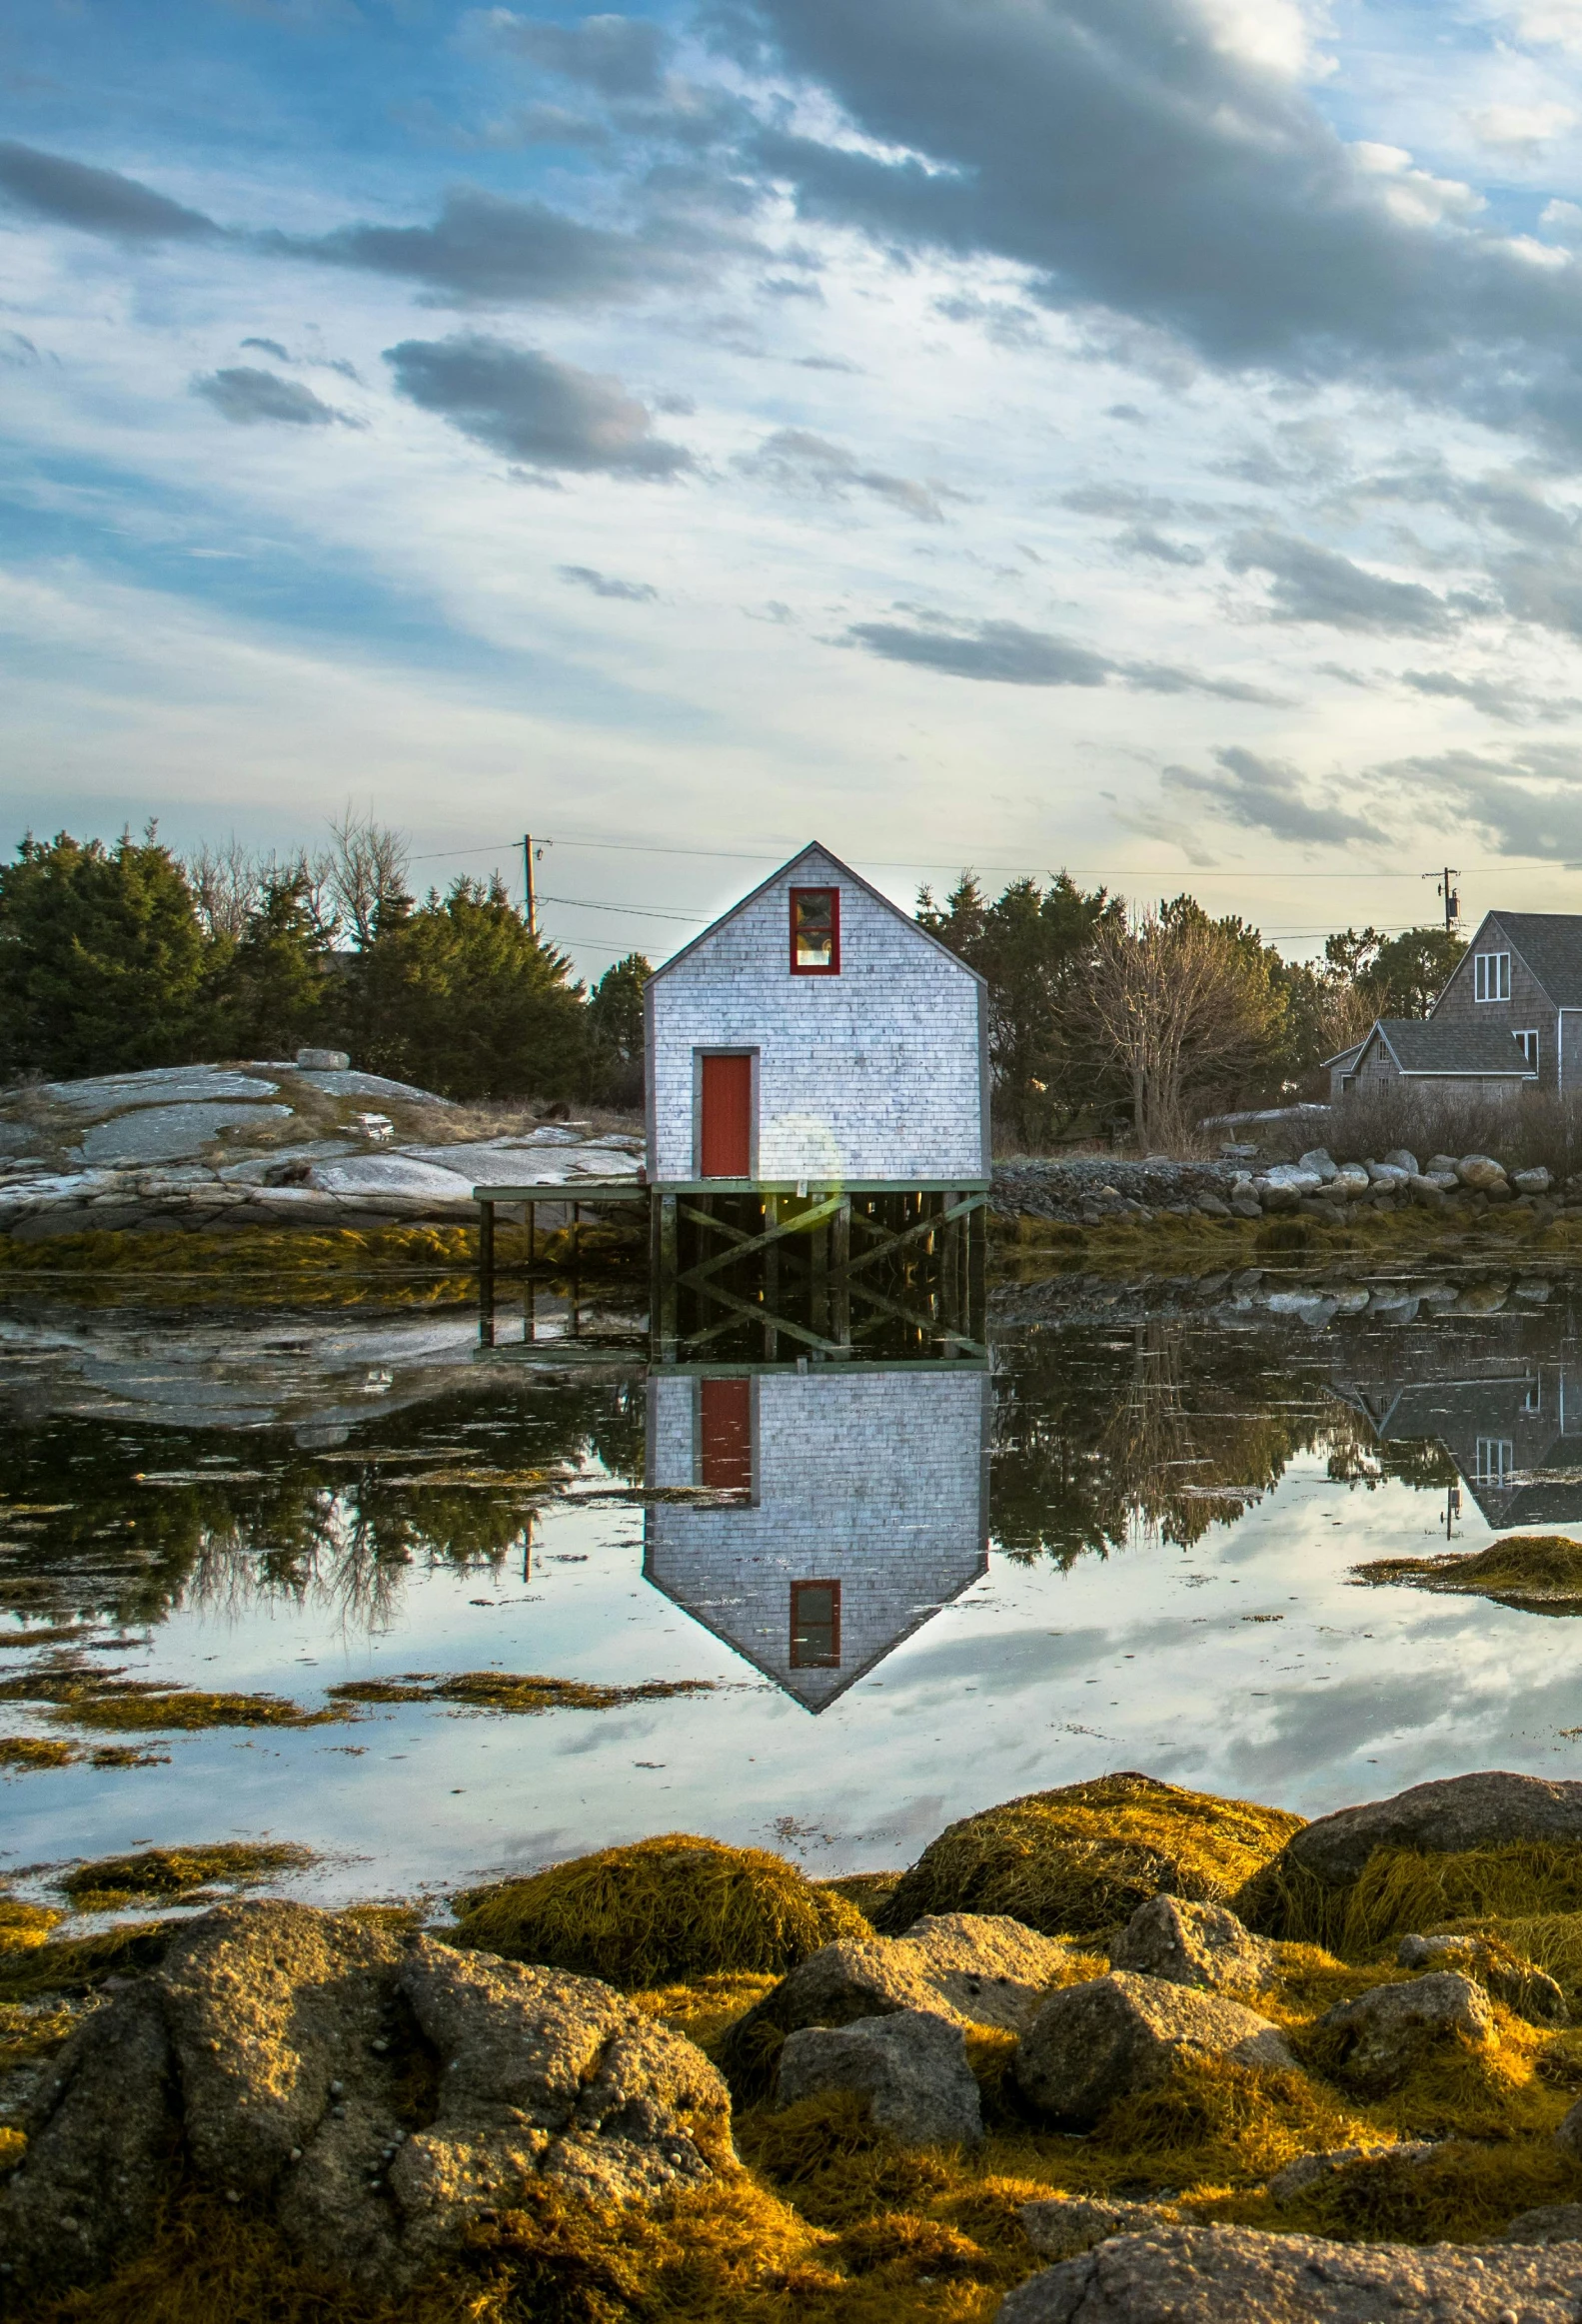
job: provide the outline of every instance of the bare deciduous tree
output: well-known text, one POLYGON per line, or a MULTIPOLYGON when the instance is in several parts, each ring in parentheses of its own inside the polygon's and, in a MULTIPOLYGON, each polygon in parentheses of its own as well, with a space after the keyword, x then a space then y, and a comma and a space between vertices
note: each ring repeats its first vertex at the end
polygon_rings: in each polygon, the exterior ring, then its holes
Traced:
POLYGON ((1278 1031, 1283 1003, 1261 955, 1233 930, 1210 920, 1182 898, 1174 905, 1095 930, 1089 1003, 1100 1045, 1129 1081, 1136 1138, 1141 1151, 1180 1150, 1204 1104, 1217 1098, 1266 1055, 1278 1031))
POLYGON ((341 926, 349 930, 359 950, 366 950, 374 938, 381 910, 406 895, 409 864, 409 846, 403 834, 368 817, 355 816, 350 801, 341 815, 330 822, 332 844, 328 856, 328 885, 341 926))
POLYGON ((184 860, 183 868, 202 924, 208 939, 239 940, 261 895, 268 871, 264 860, 250 852, 233 836, 222 849, 205 844, 184 860))

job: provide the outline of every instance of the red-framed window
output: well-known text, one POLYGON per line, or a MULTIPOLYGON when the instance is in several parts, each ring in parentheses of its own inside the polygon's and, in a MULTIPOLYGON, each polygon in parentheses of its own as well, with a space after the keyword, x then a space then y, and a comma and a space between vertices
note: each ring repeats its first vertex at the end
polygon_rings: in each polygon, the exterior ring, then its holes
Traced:
POLYGON ((840 1583, 836 1580, 794 1582, 791 1586, 791 1668, 795 1669, 839 1668, 840 1658, 840 1583))
POLYGON ((792 887, 790 892, 790 964, 792 975, 832 975, 840 973, 839 891, 837 887, 792 887))

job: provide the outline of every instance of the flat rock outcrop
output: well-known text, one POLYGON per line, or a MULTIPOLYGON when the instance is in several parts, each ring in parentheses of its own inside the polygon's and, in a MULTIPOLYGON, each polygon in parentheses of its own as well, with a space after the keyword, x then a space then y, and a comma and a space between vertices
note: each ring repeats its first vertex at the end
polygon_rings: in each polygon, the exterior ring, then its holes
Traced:
POLYGON ((1433 2324, 1574 2324, 1582 2291, 1582 2250, 1572 2246, 1362 2245, 1228 2227, 1170 2228, 1116 2238, 1030 2278, 1010 2291, 997 2312, 996 2324, 1382 2324, 1385 2318, 1433 2324))
POLYGON ((1214 1905, 1192 1902, 1162 1892, 1141 1905, 1109 1948, 1110 1966, 1209 1991, 1247 1991, 1267 1983, 1277 1965, 1276 1947, 1252 1935, 1232 1912, 1214 1905))
POLYGON ((1120 1971, 1051 1993, 1018 2045, 1014 2071, 1021 2090, 1051 2121, 1079 2128, 1092 2124, 1114 2101, 1163 2082, 1178 2060, 1192 2056, 1227 2057, 1244 2064, 1289 2068, 1294 2062, 1283 2036, 1269 2020, 1241 2004, 1157 1978, 1120 1971))
POLYGON ((1529 1840, 1582 1846, 1582 1781, 1549 1779, 1506 1771, 1486 1771, 1418 1784, 1386 1799, 1342 1809, 1306 1824, 1285 1843, 1284 1857, 1331 1885, 1344 1885, 1356 1880, 1376 1848, 1405 1848, 1438 1854, 1529 1840))
POLYGON ((160 2194, 183 2163, 216 2192, 266 2206, 312 2265, 389 2289, 411 2282, 456 2247, 470 2221, 520 2199, 533 2179, 548 2178, 602 2201, 641 2203, 700 2184, 731 2157, 729 2092, 704 2053, 597 1980, 465 1952, 373 1922, 282 1901, 224 1905, 184 1927, 154 1974, 119 1991, 68 2040, 35 2104, 25 2159, 0 2192, 0 2240, 20 2292, 92 2281, 134 2255, 151 2231, 160 2194))
POLYGON ((1113 2198, 1060 2196, 1034 2200, 1020 2206, 1019 2218, 1030 2243, 1041 2256, 1054 2260, 1070 2257, 1116 2235, 1147 2233, 1161 2226, 1175 2223, 1178 2215, 1172 2206, 1113 2198))
POLYGON ((979 2090, 966 2058, 962 2028, 933 2013, 908 2010, 855 2021, 838 2028, 805 2027, 791 2034, 780 2052, 776 2102, 783 2107, 829 2089, 849 2090, 868 2099, 873 2122, 901 2146, 977 2144, 982 2136, 979 2090))

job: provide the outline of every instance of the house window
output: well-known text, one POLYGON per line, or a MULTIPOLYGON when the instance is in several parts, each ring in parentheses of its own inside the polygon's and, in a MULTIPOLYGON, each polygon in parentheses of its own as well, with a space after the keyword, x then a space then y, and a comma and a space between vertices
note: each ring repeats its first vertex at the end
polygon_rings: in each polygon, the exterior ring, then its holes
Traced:
POLYGON ((1506 952, 1488 952, 1474 955, 1474 989, 1476 1002, 1509 1000, 1510 996, 1510 954, 1506 952))
POLYGON ((1482 1486, 1503 1486, 1514 1469, 1514 1440, 1478 1437, 1475 1446, 1474 1484, 1482 1486))
POLYGON ((1526 1383, 1521 1410, 1524 1416, 1541 1416, 1542 1410, 1541 1376, 1526 1383))
POLYGON ((793 974, 838 974, 840 966, 839 924, 839 889, 831 887, 793 887, 790 892, 791 930, 791 969, 793 974))
POLYGON ((1514 1038, 1523 1051, 1529 1070, 1536 1072, 1539 1064, 1539 1033, 1537 1029, 1515 1031, 1514 1038))
POLYGON ((836 1581, 808 1581, 791 1584, 791 1665, 792 1669, 838 1669, 840 1658, 840 1583, 836 1581))

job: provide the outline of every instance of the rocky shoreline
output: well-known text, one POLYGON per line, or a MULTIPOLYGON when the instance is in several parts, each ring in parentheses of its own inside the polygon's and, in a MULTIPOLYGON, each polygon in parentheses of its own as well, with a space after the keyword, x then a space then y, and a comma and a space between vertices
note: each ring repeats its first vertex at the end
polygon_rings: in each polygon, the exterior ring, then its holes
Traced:
MULTIPOLYGON (((81 2318, 208 2316, 222 2263, 233 2324, 310 2324, 326 2307, 349 2319, 784 2318, 787 2303, 836 2324, 947 2316, 984 2324, 1365 2324, 1401 2312, 1450 2324, 1575 2324, 1582 2286, 1582 1784, 1493 1771, 1434 1782, 1314 1821, 1124 1773, 1025 1797, 950 1825, 906 1872, 814 1883, 777 1857, 674 1834, 470 1892, 448 1924, 391 1905, 329 1911, 281 1898, 190 1899, 200 1910, 85 1937, 20 1901, 0 1915, 0 2304, 9 2318, 81 2318)), ((136 1880, 137 1857, 100 1870, 136 1880)), ((95 1866, 70 1875, 91 1900, 95 1866)))

